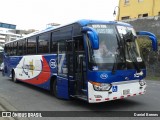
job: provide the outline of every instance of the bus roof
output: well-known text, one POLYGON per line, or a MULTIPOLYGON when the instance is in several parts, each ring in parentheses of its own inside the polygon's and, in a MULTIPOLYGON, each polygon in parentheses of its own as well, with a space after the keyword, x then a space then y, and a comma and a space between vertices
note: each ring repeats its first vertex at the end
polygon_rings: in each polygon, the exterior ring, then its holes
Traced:
POLYGON ((81 26, 87 26, 89 24, 114 24, 126 26, 130 26, 131 28, 131 25, 127 23, 114 21, 109 21, 95 20, 84 20, 86 19, 77 21, 81 26))
POLYGON ((45 29, 41 31, 38 31, 37 33, 37 31, 27 35, 25 37, 17 39, 17 40, 10 41, 6 43, 5 44, 16 41, 30 37, 32 37, 32 36, 47 32, 61 28, 66 26, 71 25, 75 23, 78 23, 81 27, 86 26, 90 24, 110 24, 121 25, 125 26, 132 27, 131 25, 127 23, 114 21, 109 21, 97 20, 93 20, 81 19, 83 20, 79 20, 75 22, 69 24, 63 25, 61 25, 57 27, 52 27, 45 29))

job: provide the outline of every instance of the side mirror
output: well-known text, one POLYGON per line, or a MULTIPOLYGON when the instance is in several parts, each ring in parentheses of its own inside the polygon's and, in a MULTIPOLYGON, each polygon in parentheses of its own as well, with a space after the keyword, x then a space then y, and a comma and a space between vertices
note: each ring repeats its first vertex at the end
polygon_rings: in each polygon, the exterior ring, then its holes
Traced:
POLYGON ((86 32, 88 36, 90 41, 91 41, 92 48, 95 50, 99 49, 99 40, 97 32, 92 28, 90 27, 83 27, 82 32, 86 32))
POLYGON ((132 32, 129 32, 123 36, 124 40, 127 42, 134 42, 136 38, 136 36, 134 36, 132 32))
POLYGON ((97 40, 97 38, 94 34, 93 32, 89 31, 88 30, 87 34, 91 42, 93 50, 94 49, 99 49, 99 40, 97 40))
POLYGON ((148 36, 152 42, 152 45, 153 51, 157 51, 158 49, 158 43, 157 38, 153 33, 146 31, 141 31, 136 33, 138 34, 136 35, 143 36, 148 36))

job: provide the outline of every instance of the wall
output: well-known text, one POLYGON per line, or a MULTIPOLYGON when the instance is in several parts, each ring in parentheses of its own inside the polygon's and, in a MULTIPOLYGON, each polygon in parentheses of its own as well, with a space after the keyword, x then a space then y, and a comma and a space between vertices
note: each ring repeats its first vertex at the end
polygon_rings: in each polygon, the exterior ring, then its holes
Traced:
POLYGON ((123 22, 125 22, 129 23, 134 26, 135 30, 138 31, 149 31, 155 34, 159 37, 160 37, 160 17, 158 16, 156 17, 151 17, 138 19, 128 20, 123 20, 123 22))

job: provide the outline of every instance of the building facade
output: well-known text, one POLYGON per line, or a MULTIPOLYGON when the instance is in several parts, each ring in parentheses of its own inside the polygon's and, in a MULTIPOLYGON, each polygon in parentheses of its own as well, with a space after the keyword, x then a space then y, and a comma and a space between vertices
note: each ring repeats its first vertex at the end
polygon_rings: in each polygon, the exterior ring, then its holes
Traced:
POLYGON ((15 40, 24 36, 31 33, 37 31, 33 29, 27 30, 20 30, 16 29, 16 25, 12 24, 4 23, 0 22, 0 46, 3 47, 4 43, 7 42, 15 40))
POLYGON ((119 0, 119 8, 118 6, 119 10, 118 8, 117 18, 115 19, 119 20, 134 19, 145 17, 156 16, 160 16, 160 0, 119 0))

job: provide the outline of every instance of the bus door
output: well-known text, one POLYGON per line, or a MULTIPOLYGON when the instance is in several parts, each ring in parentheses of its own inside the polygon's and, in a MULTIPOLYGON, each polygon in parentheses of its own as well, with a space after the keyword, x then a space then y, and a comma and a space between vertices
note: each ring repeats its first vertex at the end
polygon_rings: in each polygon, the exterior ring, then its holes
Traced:
POLYGON ((69 92, 71 96, 72 94, 72 96, 87 100, 87 96, 86 73, 86 65, 85 54, 84 50, 83 37, 74 37, 74 41, 70 42, 67 43, 67 47, 68 55, 67 53, 68 69, 69 86, 69 92), (71 51, 73 52, 70 52, 71 51))
POLYGON ((57 75, 58 73, 57 78, 57 96, 58 98, 69 99, 69 95, 68 90, 69 86, 68 88, 68 76, 67 78, 68 74, 67 61, 67 56, 66 52, 67 54, 66 47, 66 41, 61 41, 59 42, 58 43, 58 61, 57 59, 58 64, 58 68, 57 75))
POLYGON ((75 72, 74 67, 75 69, 75 62, 74 64, 75 58, 74 52, 75 54, 74 49, 74 41, 73 40, 69 40, 67 41, 66 42, 66 51, 67 57, 66 55, 67 61, 66 59, 67 63, 67 67, 68 73, 67 75, 68 81, 69 95, 74 95, 75 93, 74 85, 75 83, 75 72))

